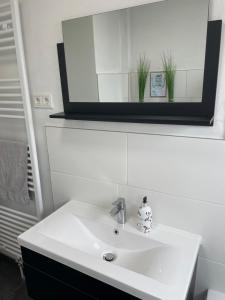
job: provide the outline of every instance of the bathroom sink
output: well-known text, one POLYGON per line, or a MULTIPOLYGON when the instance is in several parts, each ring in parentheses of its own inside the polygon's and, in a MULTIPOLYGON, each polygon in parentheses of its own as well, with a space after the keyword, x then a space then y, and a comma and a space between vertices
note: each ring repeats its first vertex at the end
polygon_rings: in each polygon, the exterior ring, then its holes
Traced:
POLYGON ((201 240, 199 236, 162 225, 155 226, 151 232, 147 234, 137 231, 135 218, 128 220, 124 227, 119 227, 113 219, 108 215, 108 211, 86 203, 75 201, 71 201, 54 213, 30 229, 19 237, 19 241, 20 245, 46 256, 54 259, 57 261, 120 289, 141 299, 146 299, 185 300, 187 294, 195 266, 201 240))
POLYGON ((62 216, 58 219, 57 224, 50 224, 53 226, 43 227, 40 231, 41 233, 49 238, 54 239, 71 247, 87 253, 99 259, 104 259, 106 254, 112 254, 112 258, 111 262, 117 265, 152 278, 154 278, 166 284, 170 284, 175 283, 178 278, 178 273, 174 266, 175 261, 181 264, 181 256, 177 250, 177 249, 157 241, 143 237, 139 235, 115 228, 115 226, 91 221, 81 217, 77 217, 72 214, 68 214, 66 217, 62 216))

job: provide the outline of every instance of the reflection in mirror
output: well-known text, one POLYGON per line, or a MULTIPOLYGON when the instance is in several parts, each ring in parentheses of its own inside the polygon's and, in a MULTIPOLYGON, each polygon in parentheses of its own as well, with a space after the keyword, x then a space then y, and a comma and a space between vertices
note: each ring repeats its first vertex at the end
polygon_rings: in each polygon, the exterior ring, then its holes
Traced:
POLYGON ((69 93, 70 102, 178 102, 202 102, 202 96, 203 81, 209 0, 168 0, 96 15, 68 20, 62 22, 69 93))

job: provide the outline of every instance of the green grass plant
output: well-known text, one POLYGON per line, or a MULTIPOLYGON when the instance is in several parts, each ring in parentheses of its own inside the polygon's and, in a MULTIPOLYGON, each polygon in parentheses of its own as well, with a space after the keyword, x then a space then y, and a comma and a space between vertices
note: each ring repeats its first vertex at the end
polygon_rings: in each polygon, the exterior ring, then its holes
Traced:
POLYGON ((145 55, 139 58, 138 67, 137 74, 138 72, 138 79, 139 97, 139 102, 142 103, 144 102, 144 98, 145 92, 146 84, 150 69, 150 62, 146 57, 145 55))
POLYGON ((162 58, 163 68, 165 73, 166 83, 168 94, 168 101, 170 102, 174 102, 174 90, 175 80, 176 70, 176 66, 171 55, 167 55, 163 54, 162 58))

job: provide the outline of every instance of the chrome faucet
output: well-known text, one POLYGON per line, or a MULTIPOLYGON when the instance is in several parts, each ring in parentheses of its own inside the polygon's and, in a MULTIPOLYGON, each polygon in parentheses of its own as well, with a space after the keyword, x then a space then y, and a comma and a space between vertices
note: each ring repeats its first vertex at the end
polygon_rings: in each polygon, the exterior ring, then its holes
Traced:
POLYGON ((126 206, 125 199, 123 198, 119 198, 111 204, 114 206, 110 212, 110 215, 113 216, 117 216, 117 222, 120 224, 125 224, 126 222, 126 206))

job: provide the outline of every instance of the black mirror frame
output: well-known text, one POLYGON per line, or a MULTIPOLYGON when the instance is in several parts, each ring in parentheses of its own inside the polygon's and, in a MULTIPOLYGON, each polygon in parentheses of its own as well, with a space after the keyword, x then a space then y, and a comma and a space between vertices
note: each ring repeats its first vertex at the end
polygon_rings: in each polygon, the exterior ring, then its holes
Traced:
POLYGON ((64 109, 64 113, 55 114, 50 116, 52 118, 60 118, 95 121, 106 121, 144 123, 169 124, 192 125, 203 125, 208 126, 213 125, 218 73, 222 25, 222 20, 208 21, 205 60, 204 79, 203 86, 202 103, 110 103, 70 102, 69 99, 69 93, 67 77, 66 65, 64 48, 64 44, 62 43, 57 44, 59 64, 63 101, 64 109))

